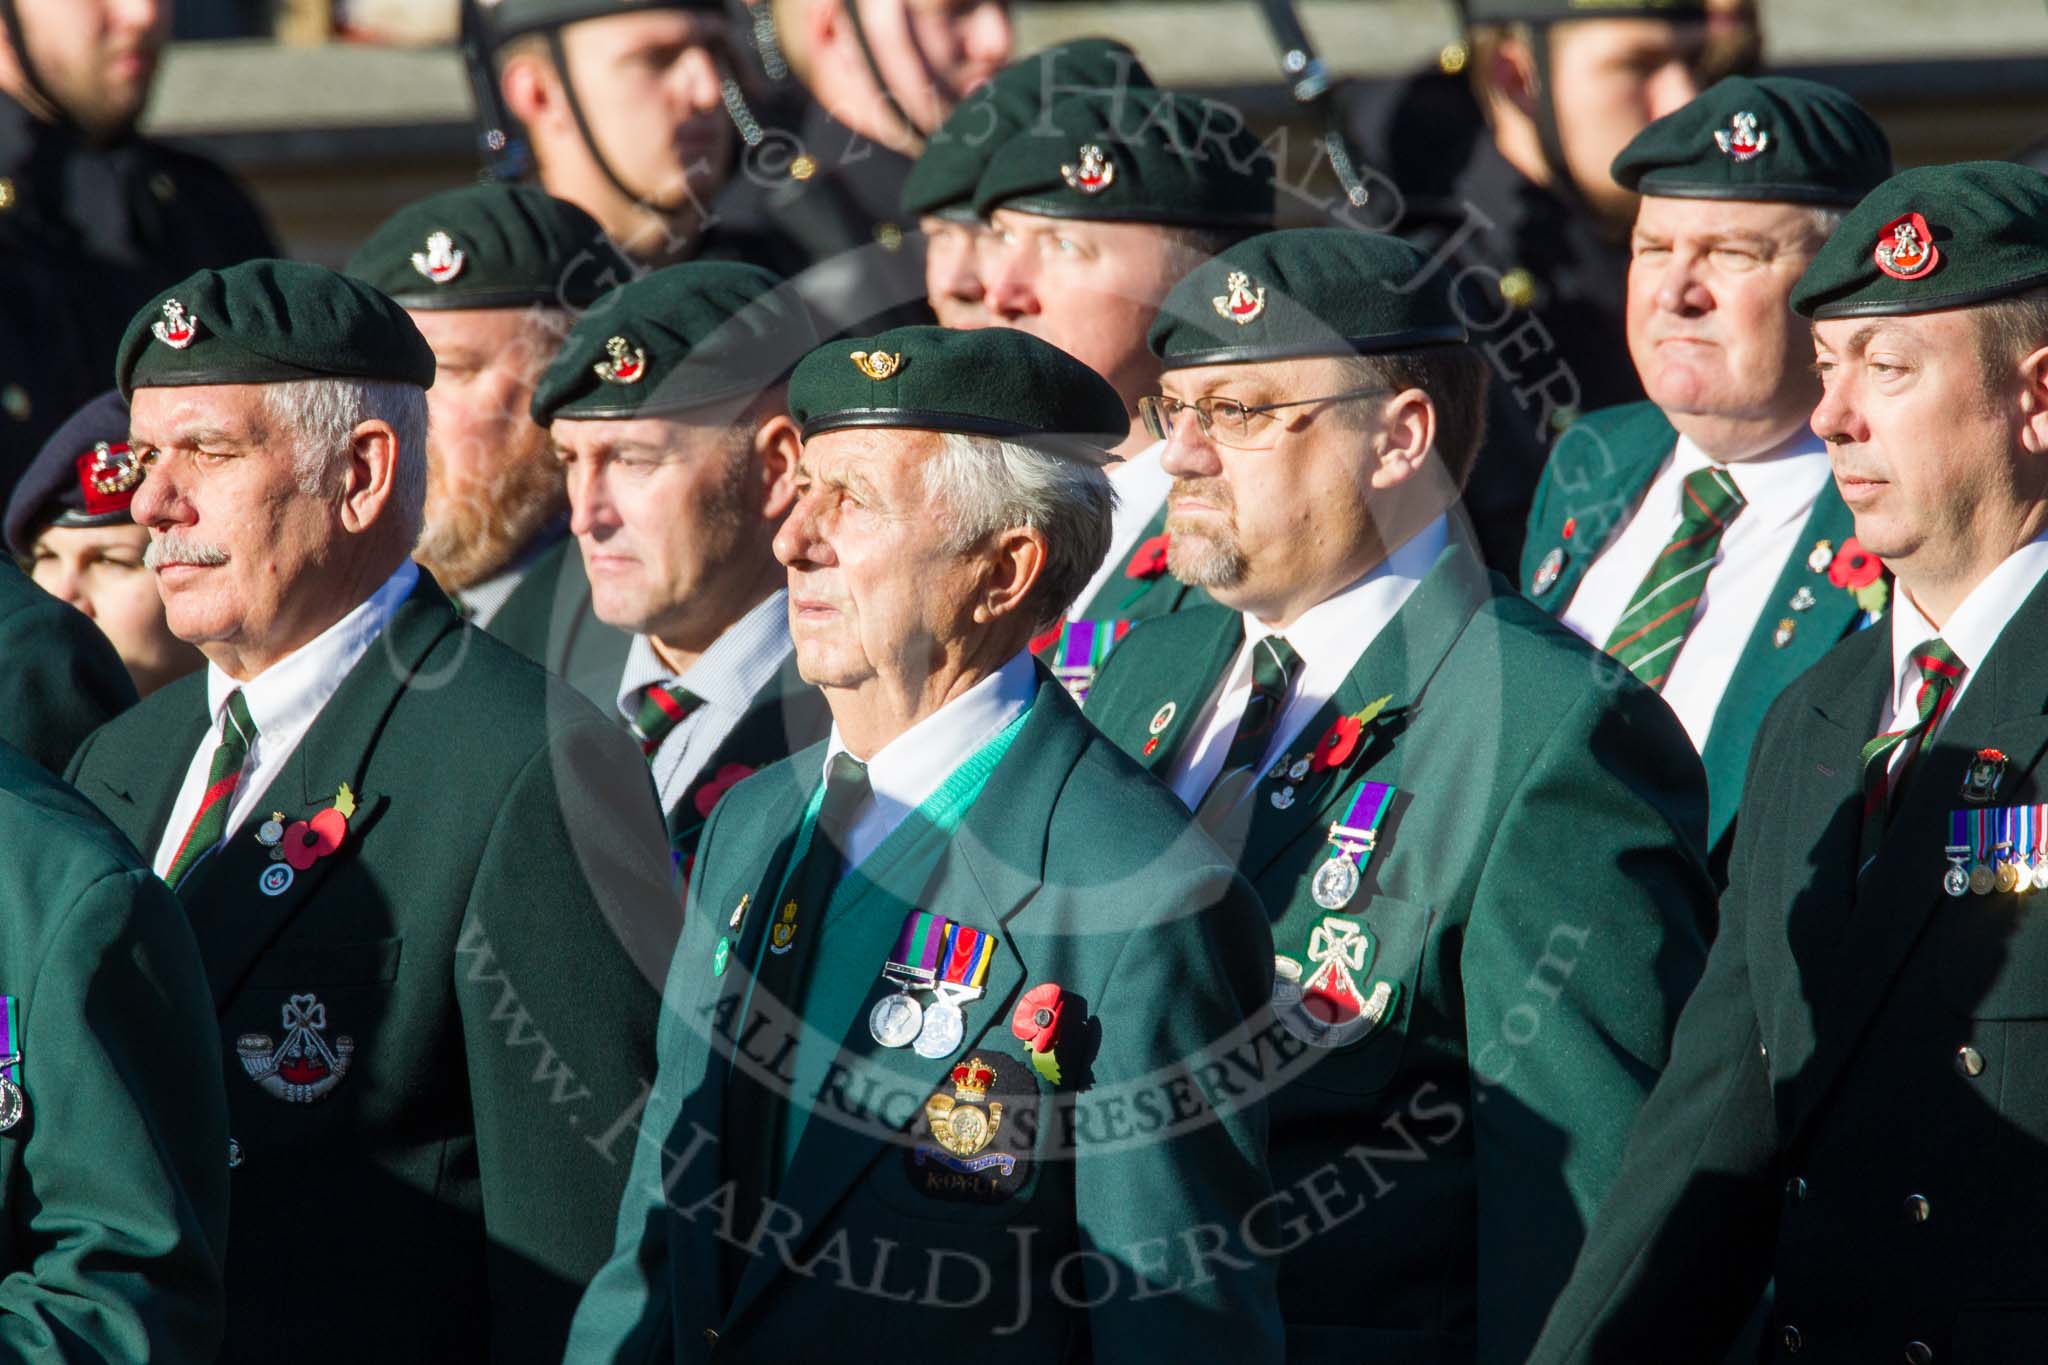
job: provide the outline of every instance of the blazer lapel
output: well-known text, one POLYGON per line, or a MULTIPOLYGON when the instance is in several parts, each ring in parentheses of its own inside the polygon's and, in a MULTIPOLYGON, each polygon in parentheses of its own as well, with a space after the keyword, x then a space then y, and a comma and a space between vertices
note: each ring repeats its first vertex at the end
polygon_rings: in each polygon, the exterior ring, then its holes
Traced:
POLYGON ((1674 446, 1677 434, 1656 408, 1646 403, 1641 411, 1608 431, 1583 423, 1560 437, 1551 457, 1547 476, 1556 490, 1549 504, 1563 515, 1555 526, 1542 528, 1541 535, 1555 538, 1544 554, 1557 556, 1557 575, 1538 592, 1533 582, 1530 593, 1553 614, 1562 616, 1587 570, 1630 519, 1674 446))
MULTIPOLYGON (((925 903, 952 918, 995 933, 999 941, 979 1000, 969 1007, 970 1030, 956 1056, 966 1056, 989 1032, 1006 1025, 1028 970, 1005 926, 1044 883, 1044 835, 1060 791, 1093 733, 1061 686, 1041 666, 1039 690, 1029 718, 950 842, 929 884, 925 903)), ((866 1171, 896 1145, 922 1111, 914 1107, 885 1139, 830 1119, 813 1119, 806 1127, 778 1199, 798 1216, 807 1244, 818 1238, 831 1213, 866 1171)), ((842 1046, 848 1066, 879 1073, 889 1089, 922 1095, 936 1089, 953 1064, 953 1057, 932 1062, 907 1050, 880 1048, 862 1026, 855 1026, 842 1046)), ((785 1270, 780 1256, 755 1256, 751 1260, 730 1307, 728 1325, 737 1320, 785 1270)))
POLYGON ((209 755, 219 736, 213 731, 208 713, 204 670, 180 685, 175 724, 162 734, 160 742, 129 751, 128 760, 132 767, 98 777, 99 792, 87 795, 110 797, 115 805, 109 816, 150 863, 161 843, 189 764, 203 744, 209 755))
POLYGON ((1156 777, 1169 772, 1195 732, 1197 718, 1220 685, 1243 639, 1242 615, 1220 609, 1213 614, 1213 631, 1184 656, 1170 661, 1173 676, 1183 681, 1161 691, 1157 710, 1151 713, 1149 727, 1156 727, 1151 735, 1160 742, 1149 754, 1141 744, 1136 760, 1156 777), (1189 693, 1183 685, 1191 679, 1195 690, 1189 693))
MULTIPOLYGON (((822 693, 802 682, 793 653, 750 701, 748 711, 723 741, 666 817, 671 846, 680 847, 700 832, 710 812, 698 808, 699 793, 719 780, 722 771, 734 765, 757 771, 813 744, 829 732, 830 716, 822 693)), ((721 784, 720 792, 732 782, 721 784)))

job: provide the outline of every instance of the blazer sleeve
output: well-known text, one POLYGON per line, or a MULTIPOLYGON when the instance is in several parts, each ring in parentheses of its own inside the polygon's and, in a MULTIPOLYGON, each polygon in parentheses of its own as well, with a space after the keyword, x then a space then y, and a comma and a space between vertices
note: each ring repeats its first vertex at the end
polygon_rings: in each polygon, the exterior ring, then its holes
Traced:
POLYGON ((70 607, 33 589, 44 600, 30 603, 0 618, 0 658, 8 662, 0 672, 0 739, 22 750, 53 775, 61 775, 88 734, 138 700, 132 682, 112 645, 91 621, 70 607))
MULTIPOLYGON (((1669 1065, 1641 1112, 1615 1184, 1625 1195, 1605 1205, 1530 1357, 1531 1365, 1624 1365, 1668 1356, 1672 1342, 1694 1343, 1697 1361, 1717 1362, 1743 1329, 1765 1287, 1779 1219, 1781 1168, 1776 1117, 1748 957, 1754 839, 1737 826, 1730 891, 1721 899, 1721 923, 1702 981, 1680 1016, 1669 1065)), ((1748 782, 1758 781, 1754 755, 1748 782)))
POLYGON ((222 1254, 226 1244, 228 1190, 226 1102, 211 995, 182 910, 167 887, 144 869, 99 877, 64 914, 33 980, 23 1029, 22 1076, 29 1114, 0 1144, 23 1144, 17 1164, 0 1151, 0 1173, 14 1166, 0 1204, 14 1223, 12 1270, 0 1282, 0 1362, 207 1365, 219 1349, 223 1327, 222 1254))
POLYGON ((654 1073, 658 988, 679 925, 678 899, 659 812, 631 740, 593 716, 568 723, 528 760, 504 796, 467 905, 454 971, 466 1053, 489 1250, 492 1360, 558 1362, 579 1293, 608 1257, 627 1167, 598 1149, 601 1133, 639 1104, 654 1073))
POLYGON ((1714 893, 1702 852, 1706 799, 1703 771, 1682 730, 1657 697, 1629 681, 1613 692, 1592 689, 1564 718, 1529 765, 1500 819, 1493 847, 1476 886, 1462 952, 1478 1203, 1477 1300, 1480 1305, 1477 1360, 1484 1365, 1522 1365, 1590 1224, 1614 1183, 1630 1126, 1664 1066, 1675 1021, 1702 971, 1714 893))

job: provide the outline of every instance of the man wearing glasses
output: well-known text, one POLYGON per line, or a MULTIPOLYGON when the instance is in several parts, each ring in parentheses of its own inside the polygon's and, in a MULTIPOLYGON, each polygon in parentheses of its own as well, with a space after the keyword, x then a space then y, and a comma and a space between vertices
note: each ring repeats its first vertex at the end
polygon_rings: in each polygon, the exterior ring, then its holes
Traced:
POLYGON ((1275 931, 1270 1036, 1291 1065, 1269 1102, 1275 1218, 1264 1248, 1278 1258, 1289 1360, 1522 1360, 1612 1179, 1633 1115, 1665 1063, 1672 1024, 1701 969, 1713 891, 1702 858, 1706 783, 1682 728, 1649 690, 1488 573, 1448 518, 1479 443, 1485 370, 1420 251, 1394 238, 1310 228, 1267 234, 1236 245, 1174 287, 1149 335, 1166 390, 1140 407, 1166 448, 1171 570, 1218 601, 1136 625, 1093 686, 1087 713, 1196 812, 1259 892, 1275 931))

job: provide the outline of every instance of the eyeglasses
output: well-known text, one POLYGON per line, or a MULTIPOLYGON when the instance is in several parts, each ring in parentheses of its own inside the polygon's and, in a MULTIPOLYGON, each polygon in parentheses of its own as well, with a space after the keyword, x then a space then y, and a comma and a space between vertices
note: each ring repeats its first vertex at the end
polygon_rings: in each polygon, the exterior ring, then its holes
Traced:
POLYGON ((1292 408, 1354 400, 1393 393, 1393 388, 1369 387, 1321 397, 1250 406, 1228 397, 1205 396, 1188 403, 1165 395, 1140 397, 1138 411, 1148 433, 1156 440, 1167 440, 1183 411, 1194 411, 1199 432, 1206 438, 1235 448, 1255 448, 1273 413, 1292 408))

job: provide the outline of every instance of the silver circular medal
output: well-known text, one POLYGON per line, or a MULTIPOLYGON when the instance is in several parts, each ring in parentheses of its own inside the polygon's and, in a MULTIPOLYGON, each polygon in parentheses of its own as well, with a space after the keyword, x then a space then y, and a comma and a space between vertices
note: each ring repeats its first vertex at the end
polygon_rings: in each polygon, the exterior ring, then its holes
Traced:
POLYGON ((1962 897, 1968 895, 1970 888, 1969 874, 1960 865, 1952 865, 1943 875, 1943 887, 1946 894, 1951 897, 1962 897))
POLYGON ((949 1056, 959 1047, 964 1037, 964 1016, 959 1006, 950 1001, 941 1000, 923 1011, 922 1025, 913 1042, 913 1049, 920 1056, 930 1059, 937 1059, 949 1056))
POLYGON ((25 1098, 20 1086, 11 1080, 0 1076, 0 1131, 9 1130, 19 1123, 25 1111, 25 1098))
POLYGON ((2032 885, 2035 890, 2048 890, 2048 858, 2038 858, 2031 870, 2031 877, 2032 885))
POLYGON ((284 833, 284 826, 280 821, 273 819, 263 821, 257 832, 258 843, 266 847, 274 847, 282 841, 284 833))
POLYGON ((1361 878, 1356 864, 1347 856, 1340 855, 1329 858, 1317 871, 1311 885, 1312 898, 1320 908, 1333 911, 1341 909, 1349 904, 1359 888, 1361 878))
POLYGON ((924 1015, 923 1008, 913 996, 900 992, 885 997, 872 1008, 869 1019, 870 1035, 883 1047, 896 1048, 905 1046, 918 1036, 924 1015))

